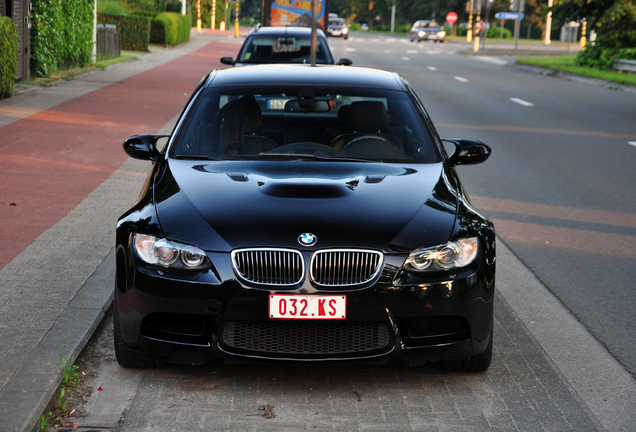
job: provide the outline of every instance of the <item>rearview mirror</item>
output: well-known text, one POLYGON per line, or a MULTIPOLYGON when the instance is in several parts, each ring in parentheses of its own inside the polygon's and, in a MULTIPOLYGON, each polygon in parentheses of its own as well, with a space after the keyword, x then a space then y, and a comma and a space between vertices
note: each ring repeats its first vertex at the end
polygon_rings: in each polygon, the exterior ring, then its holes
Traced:
POLYGON ((233 58, 229 56, 224 56, 226 57, 222 57, 220 60, 222 64, 233 65, 231 66, 235 65, 235 62, 233 58))
POLYGON ((310 113, 321 113, 330 111, 330 106, 328 102, 324 100, 316 100, 311 104, 304 104, 301 106, 298 100, 290 100, 286 102, 286 103, 284 108, 285 112, 296 113, 294 112, 310 113))
POLYGON ((341 65, 348 66, 353 64, 353 61, 349 58, 342 58, 338 60, 337 65, 341 65))
POLYGON ((123 144, 124 151, 131 157, 136 159, 145 160, 157 161, 161 155, 156 146, 157 141, 161 138, 169 137, 169 135, 135 135, 126 139, 123 144))
POLYGON ((460 165, 471 165, 483 163, 488 159, 492 151, 490 147, 484 143, 479 141, 459 139, 443 139, 443 141, 449 142, 455 145, 455 152, 448 158, 452 166, 460 165))

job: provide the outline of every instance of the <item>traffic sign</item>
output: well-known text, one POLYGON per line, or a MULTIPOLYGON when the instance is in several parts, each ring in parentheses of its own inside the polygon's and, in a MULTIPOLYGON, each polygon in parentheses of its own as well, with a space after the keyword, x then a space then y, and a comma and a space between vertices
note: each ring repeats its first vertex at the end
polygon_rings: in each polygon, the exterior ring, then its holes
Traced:
POLYGON ((457 14, 454 12, 449 12, 446 16, 446 20, 449 24, 453 24, 457 22, 458 18, 457 14))
POLYGON ((501 20, 522 20, 524 17, 524 13, 503 12, 499 12, 495 14, 495 18, 501 20))

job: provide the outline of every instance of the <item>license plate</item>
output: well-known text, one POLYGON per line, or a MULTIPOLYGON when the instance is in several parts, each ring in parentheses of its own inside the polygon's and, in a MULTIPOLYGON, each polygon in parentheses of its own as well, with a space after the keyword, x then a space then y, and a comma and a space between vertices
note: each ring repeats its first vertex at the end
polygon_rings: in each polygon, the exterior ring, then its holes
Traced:
POLYGON ((346 296, 341 295, 333 296, 311 295, 269 295, 269 316, 273 319, 324 319, 333 320, 346 318, 346 296))
POLYGON ((285 108, 285 104, 292 99, 272 99, 268 100, 268 108, 274 110, 282 110, 285 108))

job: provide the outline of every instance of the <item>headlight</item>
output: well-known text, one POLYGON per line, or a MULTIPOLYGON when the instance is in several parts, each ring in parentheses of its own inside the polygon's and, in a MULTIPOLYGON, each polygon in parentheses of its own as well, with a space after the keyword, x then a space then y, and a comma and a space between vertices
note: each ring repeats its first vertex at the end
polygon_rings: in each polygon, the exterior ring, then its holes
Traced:
POLYGON ((343 28, 342 31, 343 34, 347 34, 348 32, 348 28, 343 28))
POLYGON ((445 32, 444 31, 440 31, 437 35, 439 36, 437 37, 443 37, 445 36, 445 32))
POLYGON ((419 37, 423 37, 425 34, 425 32, 423 31, 419 31, 418 34, 419 37))
POLYGON ((146 263, 160 266, 170 268, 192 270, 202 270, 210 267, 210 263, 204 251, 196 247, 148 235, 138 234, 134 234, 133 239, 133 247, 140 258, 146 263))
POLYGON ((438 271, 451 270, 467 266, 473 262, 477 256, 479 243, 477 238, 468 238, 429 248, 420 249, 413 251, 405 261, 404 266, 407 270, 422 272, 433 272, 438 271))

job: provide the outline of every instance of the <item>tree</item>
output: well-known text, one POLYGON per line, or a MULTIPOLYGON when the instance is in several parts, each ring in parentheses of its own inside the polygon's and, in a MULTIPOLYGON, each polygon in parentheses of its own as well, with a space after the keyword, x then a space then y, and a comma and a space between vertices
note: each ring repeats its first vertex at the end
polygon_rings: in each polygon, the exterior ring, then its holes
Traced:
POLYGON ((636 0, 569 0, 552 8, 555 24, 562 25, 572 21, 580 21, 585 19, 589 30, 595 32, 597 36, 595 41, 587 45, 585 49, 577 56, 576 63, 582 66, 586 66, 609 70, 612 66, 613 60, 617 58, 630 59, 636 59, 636 0))

